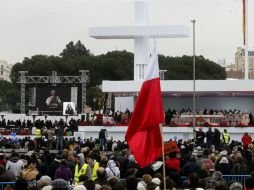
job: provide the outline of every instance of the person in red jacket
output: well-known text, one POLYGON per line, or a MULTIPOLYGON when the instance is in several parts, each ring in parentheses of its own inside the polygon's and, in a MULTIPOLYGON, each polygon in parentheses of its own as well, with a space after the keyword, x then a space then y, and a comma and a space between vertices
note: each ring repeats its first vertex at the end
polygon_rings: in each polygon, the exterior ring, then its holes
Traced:
POLYGON ((169 154, 169 159, 166 160, 166 166, 167 170, 175 170, 179 175, 180 169, 180 160, 176 158, 176 156, 177 152, 173 152, 169 154))
POLYGON ((241 140, 245 149, 247 149, 249 144, 253 143, 252 142, 252 137, 246 132, 243 136, 241 140))

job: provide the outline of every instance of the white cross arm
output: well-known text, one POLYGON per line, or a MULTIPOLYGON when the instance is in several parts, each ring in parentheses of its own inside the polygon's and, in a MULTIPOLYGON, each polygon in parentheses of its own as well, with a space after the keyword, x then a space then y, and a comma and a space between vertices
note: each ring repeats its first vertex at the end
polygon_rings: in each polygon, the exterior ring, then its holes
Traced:
POLYGON ((190 31, 188 27, 181 25, 172 25, 168 26, 136 26, 116 27, 91 27, 89 30, 89 36, 98 39, 133 39, 139 37, 144 37, 144 36, 152 38, 180 38, 189 37, 190 35, 190 31))

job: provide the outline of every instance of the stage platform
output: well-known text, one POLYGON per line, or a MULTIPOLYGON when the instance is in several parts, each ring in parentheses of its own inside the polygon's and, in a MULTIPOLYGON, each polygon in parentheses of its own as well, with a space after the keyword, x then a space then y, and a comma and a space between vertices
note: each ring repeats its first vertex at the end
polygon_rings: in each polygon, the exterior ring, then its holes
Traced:
MULTIPOLYGON (((75 137, 80 137, 83 139, 90 138, 91 136, 94 140, 94 138, 98 138, 99 134, 100 129, 107 129, 108 133, 108 139, 112 137, 113 137, 114 140, 124 140, 125 138, 125 134, 127 130, 127 126, 79 126, 79 131, 74 134, 75 137)), ((165 142, 167 140, 172 139, 176 136, 178 140, 179 139, 187 140, 192 139, 194 135, 192 127, 163 127, 163 133, 165 142)), ((218 127, 218 128, 221 132, 222 133, 224 129, 227 129, 230 135, 231 139, 232 140, 236 140, 240 141, 244 133, 247 132, 251 135, 254 140, 254 127, 225 127, 227 128, 222 127, 218 127)), ((203 127, 203 131, 206 132, 208 129, 208 127, 203 127)), ((198 130, 198 127, 196 127, 196 130, 198 130)))

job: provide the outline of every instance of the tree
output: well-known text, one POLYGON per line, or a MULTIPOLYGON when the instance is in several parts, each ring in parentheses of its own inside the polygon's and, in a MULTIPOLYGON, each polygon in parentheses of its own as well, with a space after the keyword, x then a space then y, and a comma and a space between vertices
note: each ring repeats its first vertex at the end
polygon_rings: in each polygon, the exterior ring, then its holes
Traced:
MULTIPOLYGON (((36 55, 29 58, 25 57, 23 61, 14 65, 11 72, 11 79, 14 84, 16 84, 19 75, 18 71, 28 71, 28 75, 51 75, 51 71, 57 71, 61 75, 79 75, 79 70, 89 70, 90 83, 87 86, 87 101, 89 106, 93 106, 92 98, 98 96, 102 95, 101 89, 97 87, 102 84, 102 80, 133 80, 133 70, 134 62, 133 64, 134 54, 126 51, 112 51, 105 54, 95 56, 79 41, 75 44, 71 41, 66 46, 66 47, 59 56, 36 55)), ((159 55, 160 70, 168 70, 165 74, 165 80, 193 80, 193 73, 192 71, 193 67, 192 56, 173 57, 161 55, 159 55)), ((196 56, 196 79, 211 80, 222 80, 226 78, 226 72, 222 67, 212 61, 206 59, 202 56, 196 56)))
POLYGON ((65 49, 60 53, 60 56, 65 57, 73 58, 85 55, 90 55, 90 50, 86 49, 86 47, 82 44, 80 40, 76 43, 75 45, 73 41, 72 41, 67 44, 65 49))
POLYGON ((19 93, 16 87, 13 83, 6 81, 0 81, 0 90, 1 88, 0 95, 0 111, 7 111, 17 109, 17 103, 20 98, 19 97, 19 93))

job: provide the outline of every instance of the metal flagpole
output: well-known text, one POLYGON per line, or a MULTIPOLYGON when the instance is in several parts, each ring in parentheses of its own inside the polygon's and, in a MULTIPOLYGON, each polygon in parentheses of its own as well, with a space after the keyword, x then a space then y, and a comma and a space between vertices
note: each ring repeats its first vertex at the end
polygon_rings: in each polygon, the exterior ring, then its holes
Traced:
POLYGON ((249 78, 249 66, 248 51, 248 0, 245 0, 245 24, 244 28, 245 26, 245 80, 248 80, 249 78))
POLYGON ((165 159, 165 155, 164 144, 163 129, 163 125, 165 125, 161 123, 160 126, 161 135, 162 141, 162 154, 163 168, 163 184, 164 182, 163 186, 164 184, 164 189, 166 189, 166 174, 165 159))
POLYGON ((195 74, 196 76, 195 65, 195 26, 196 20, 191 20, 191 21, 193 24, 193 130, 195 130, 196 126, 196 81, 195 81, 196 79, 195 74))

